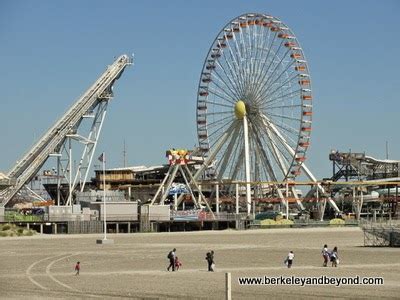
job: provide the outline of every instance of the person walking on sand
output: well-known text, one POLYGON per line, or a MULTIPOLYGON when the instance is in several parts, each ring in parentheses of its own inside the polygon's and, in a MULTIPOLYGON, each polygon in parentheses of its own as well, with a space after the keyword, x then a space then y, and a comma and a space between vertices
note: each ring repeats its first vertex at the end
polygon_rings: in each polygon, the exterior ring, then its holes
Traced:
POLYGON ((332 267, 337 267, 338 263, 339 265, 339 261, 338 250, 336 246, 335 246, 332 251, 330 255, 330 259, 332 263, 332 267))
POLYGON ((322 255, 324 260, 323 265, 323 267, 327 267, 327 265, 329 258, 329 253, 328 246, 325 244, 322 250, 322 255))
POLYGON ((78 261, 75 266, 75 271, 76 271, 75 275, 79 275, 80 271, 80 262, 78 261))
POLYGON ((290 251, 287 256, 287 257, 285 261, 287 265, 288 268, 291 268, 293 263, 293 260, 295 256, 293 252, 294 251, 290 251))
POLYGON ((172 268, 172 271, 175 271, 175 264, 176 252, 176 248, 173 249, 173 250, 169 252, 167 258, 168 258, 170 263, 168 267, 167 266, 167 271, 170 271, 170 268, 172 268))
POLYGON ((206 257, 205 259, 207 260, 208 266, 208 271, 210 272, 214 272, 214 268, 215 264, 214 259, 214 252, 213 250, 211 251, 206 253, 206 257))

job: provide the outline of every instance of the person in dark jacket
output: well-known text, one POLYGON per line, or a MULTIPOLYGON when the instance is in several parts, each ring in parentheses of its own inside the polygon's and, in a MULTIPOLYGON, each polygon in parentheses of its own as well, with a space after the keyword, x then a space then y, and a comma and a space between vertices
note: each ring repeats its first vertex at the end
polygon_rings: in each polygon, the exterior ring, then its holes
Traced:
POLYGON ((172 266, 172 271, 175 271, 175 264, 176 252, 176 248, 175 248, 171 251, 170 251, 167 257, 168 258, 170 263, 168 267, 167 266, 167 271, 169 271, 172 266))
POLYGON ((206 258, 208 265, 208 271, 213 272, 214 270, 215 263, 214 260, 214 252, 213 250, 209 252, 207 252, 205 260, 206 258))

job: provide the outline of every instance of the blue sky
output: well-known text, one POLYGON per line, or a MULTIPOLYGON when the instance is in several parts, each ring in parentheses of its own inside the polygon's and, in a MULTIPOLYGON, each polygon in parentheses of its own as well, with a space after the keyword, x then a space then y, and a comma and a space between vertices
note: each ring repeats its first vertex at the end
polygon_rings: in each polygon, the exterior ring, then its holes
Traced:
POLYGON ((385 158, 385 141, 389 142, 389 158, 400 159, 400 142, 398 136, 400 69, 399 51, 400 1, 173 1, 17 1, 1 0, 0 5, 0 86, 1 91, 0 122, 0 171, 6 172, 29 148, 98 77, 117 55, 135 53, 135 65, 128 68, 114 88, 115 98, 110 105, 98 151, 108 152, 108 167, 117 167, 123 164, 123 141, 126 140, 129 165, 151 165, 165 163, 164 151, 171 147, 192 148, 196 143, 196 109, 197 86, 204 59, 213 40, 219 31, 230 19, 247 12, 267 13, 278 17, 295 32, 307 56, 313 81, 314 105, 313 130, 307 164, 318 178, 331 177, 331 165, 327 157, 331 149, 359 151, 381 158, 385 158))

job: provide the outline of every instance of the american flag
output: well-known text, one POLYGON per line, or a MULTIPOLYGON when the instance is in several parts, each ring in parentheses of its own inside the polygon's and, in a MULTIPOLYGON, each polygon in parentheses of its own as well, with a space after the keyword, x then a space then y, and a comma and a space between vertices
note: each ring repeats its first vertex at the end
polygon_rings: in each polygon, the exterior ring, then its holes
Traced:
POLYGON ((99 161, 104 162, 105 162, 105 153, 103 152, 98 158, 99 161))

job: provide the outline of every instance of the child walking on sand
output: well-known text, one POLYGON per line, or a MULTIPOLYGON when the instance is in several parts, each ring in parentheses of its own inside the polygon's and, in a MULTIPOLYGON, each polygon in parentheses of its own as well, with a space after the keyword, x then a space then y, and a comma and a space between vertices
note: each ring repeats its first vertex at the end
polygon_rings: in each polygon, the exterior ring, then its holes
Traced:
POLYGON ((182 265, 182 264, 178 257, 176 257, 175 260, 175 270, 179 270, 179 269, 182 265))
POLYGON ((75 266, 75 267, 76 274, 74 275, 79 275, 80 269, 80 262, 78 261, 75 266))

